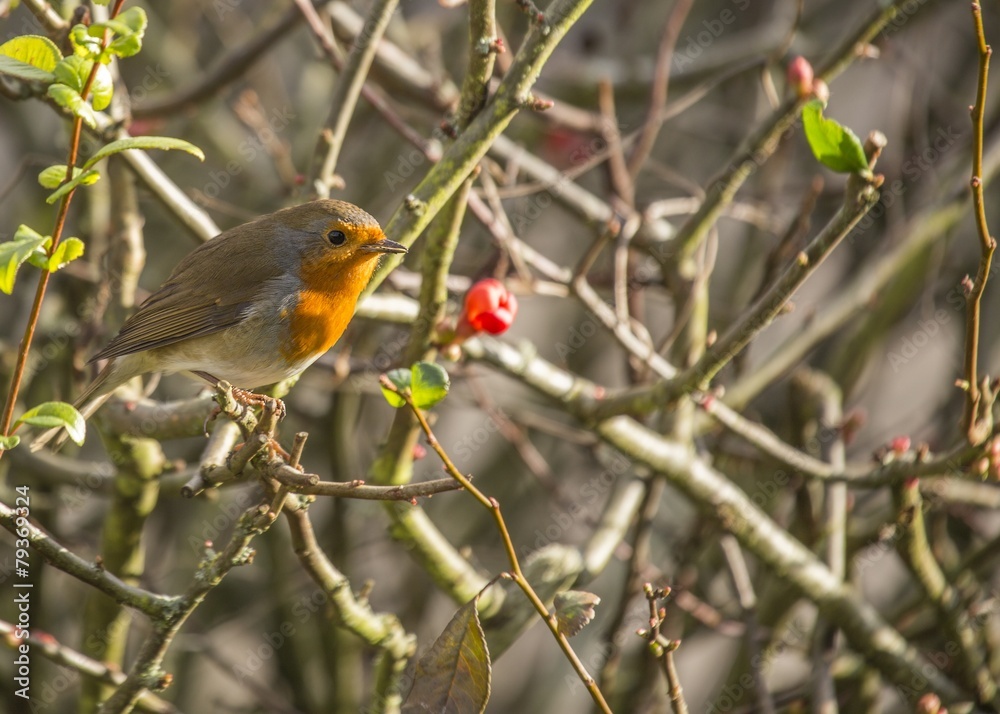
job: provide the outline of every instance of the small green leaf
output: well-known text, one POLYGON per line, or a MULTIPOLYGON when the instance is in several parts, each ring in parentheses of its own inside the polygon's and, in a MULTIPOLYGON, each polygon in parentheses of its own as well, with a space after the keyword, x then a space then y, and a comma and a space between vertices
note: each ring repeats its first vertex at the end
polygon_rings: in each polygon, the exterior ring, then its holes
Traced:
POLYGON ((16 447, 20 441, 20 437, 16 435, 12 435, 8 436, 0 435, 0 451, 8 451, 16 447))
POLYGON ((70 438, 76 443, 82 445, 84 441, 86 431, 84 418, 77 409, 68 403, 60 402, 46 402, 28 411, 19 418, 15 425, 24 424, 46 428, 65 427, 70 438))
POLYGON ((92 107, 81 96, 76 90, 64 84, 50 84, 46 93, 58 104, 66 108, 76 116, 80 117, 90 128, 97 128, 96 116, 92 107))
POLYGON ((203 161, 205 157, 201 149, 194 145, 184 140, 169 137, 143 136, 141 137, 131 137, 114 141, 104 146, 98 151, 84 164, 83 168, 89 168, 105 157, 114 154, 131 149, 156 150, 181 150, 191 154, 203 161))
POLYGON ((92 104, 96 110, 101 111, 105 109, 110 105, 113 94, 114 87, 112 75, 108 67, 103 64, 99 64, 96 71, 91 87, 91 92, 92 104))
POLYGON ((56 81, 73 89, 78 93, 82 92, 93 65, 93 60, 74 55, 72 55, 60 61, 54 69, 56 81))
POLYGON ((39 252, 44 256, 44 247, 51 237, 40 235, 32 229, 22 224, 15 233, 14 239, 0 244, 0 290, 8 295, 12 293, 16 274, 19 267, 35 253, 39 252))
POLYGON ((55 272, 74 260, 82 256, 84 252, 85 246, 81 240, 75 237, 70 237, 61 241, 47 262, 46 268, 51 272, 55 272))
MULTIPOLYGON (((411 370, 403 369, 395 369, 386 373, 387 379, 400 391, 409 390, 412 376, 411 370)), ((383 386, 381 387, 383 395, 389 404, 395 408, 399 408, 406 405, 405 400, 397 394, 383 386)))
POLYGON ((88 31, 88 27, 82 24, 79 24, 70 29, 69 37, 73 46, 75 55, 92 59, 96 59, 101 53, 101 39, 102 33, 97 36, 91 36, 88 31))
POLYGON ((423 409, 430 408, 442 400, 447 394, 450 387, 450 381, 448 373, 440 366, 434 363, 424 362, 418 362, 411 367, 411 393, 415 405, 423 409))
POLYGON ((823 116, 823 103, 814 99, 803 107, 803 126, 807 140, 817 160, 832 170, 843 173, 860 173, 868 171, 868 162, 861 142, 853 132, 836 121, 823 116))
POLYGON ((101 37, 106 30, 110 30, 115 36, 107 48, 106 54, 127 57, 137 54, 141 49, 141 43, 147 24, 147 18, 144 10, 139 7, 132 7, 113 19, 103 22, 93 23, 88 31, 91 36, 101 37))
MULTIPOLYGON (((45 169, 39 174, 38 179, 39 184, 45 188, 54 189, 62 185, 66 176, 66 164, 56 164, 45 169)), ((89 175, 80 178, 79 183, 86 185, 90 185, 97 182, 101 175, 95 171, 85 172, 78 167, 74 167, 73 174, 74 179, 81 176, 84 172, 89 175)))
POLYGON ((437 712, 470 714, 485 711, 491 689, 491 660, 486 640, 478 615, 478 596, 459 609, 441 634, 416 664, 413 685, 402 707, 402 714, 416 714, 424 712, 437 712))
POLYGON ((95 169, 90 169, 78 174, 74 175, 74 178, 62 185, 55 191, 46 198, 46 202, 50 204, 54 203, 71 190, 80 185, 90 185, 96 183, 100 178, 100 173, 95 169))
POLYGON ((8 74, 22 79, 50 83, 54 80, 53 70, 62 57, 58 47, 48 38, 35 35, 24 35, 10 40, 0 46, 0 73, 8 74))

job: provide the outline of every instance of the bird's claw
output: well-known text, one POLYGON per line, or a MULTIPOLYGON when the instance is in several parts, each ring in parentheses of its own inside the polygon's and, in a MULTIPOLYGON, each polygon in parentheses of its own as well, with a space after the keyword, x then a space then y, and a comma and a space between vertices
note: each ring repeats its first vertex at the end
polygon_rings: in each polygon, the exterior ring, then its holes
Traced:
POLYGON ((249 390, 233 387, 232 392, 234 397, 237 401, 245 406, 254 406, 263 408, 266 404, 273 403, 277 420, 282 420, 287 414, 286 408, 284 402, 280 399, 273 397, 258 394, 249 390))

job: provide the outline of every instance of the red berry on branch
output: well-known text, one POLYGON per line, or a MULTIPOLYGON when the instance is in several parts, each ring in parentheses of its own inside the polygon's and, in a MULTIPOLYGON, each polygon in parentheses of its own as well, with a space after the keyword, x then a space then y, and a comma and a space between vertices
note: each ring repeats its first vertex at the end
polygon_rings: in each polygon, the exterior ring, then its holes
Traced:
POLYGON ((474 284, 466 294, 461 322, 471 327, 473 332, 487 332, 494 335, 503 333, 511 326, 517 313, 518 306, 516 298, 500 281, 493 279, 483 279, 474 284))

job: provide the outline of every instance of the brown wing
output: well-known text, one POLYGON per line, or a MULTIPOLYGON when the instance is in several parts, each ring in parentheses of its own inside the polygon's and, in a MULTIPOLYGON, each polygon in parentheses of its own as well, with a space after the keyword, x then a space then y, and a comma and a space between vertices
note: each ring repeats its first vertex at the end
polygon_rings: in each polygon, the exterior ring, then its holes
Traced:
POLYGON ((165 283, 142 304, 105 348, 92 357, 91 362, 173 344, 184 340, 217 332, 238 323, 266 281, 284 273, 284 267, 274 260, 273 232, 266 221, 256 221, 230 230, 200 246, 182 260, 165 283))

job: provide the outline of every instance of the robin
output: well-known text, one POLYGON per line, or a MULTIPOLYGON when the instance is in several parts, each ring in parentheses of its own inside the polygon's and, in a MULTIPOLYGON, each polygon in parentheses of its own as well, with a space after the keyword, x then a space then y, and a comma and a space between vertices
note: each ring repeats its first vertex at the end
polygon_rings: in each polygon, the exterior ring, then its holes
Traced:
MULTIPOLYGON (((153 372, 189 372, 215 385, 223 379, 243 389, 235 390, 245 398, 257 397, 246 390, 284 380, 302 372, 337 342, 353 316, 360 294, 371 278, 383 253, 406 253, 406 247, 386 238, 375 218, 356 206, 339 200, 323 199, 278 211, 229 230, 196 248, 179 263, 165 283, 142 304, 105 348, 89 361, 108 360, 105 366, 74 404, 86 418, 93 414, 119 386, 137 376, 153 372)), ((41 448, 58 434, 59 428, 42 433, 31 445, 32 451, 41 448)))

